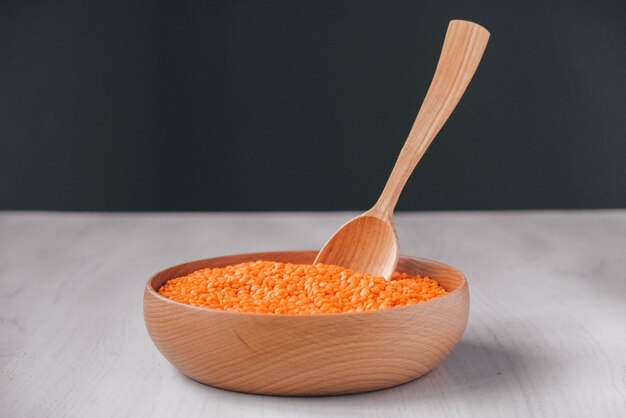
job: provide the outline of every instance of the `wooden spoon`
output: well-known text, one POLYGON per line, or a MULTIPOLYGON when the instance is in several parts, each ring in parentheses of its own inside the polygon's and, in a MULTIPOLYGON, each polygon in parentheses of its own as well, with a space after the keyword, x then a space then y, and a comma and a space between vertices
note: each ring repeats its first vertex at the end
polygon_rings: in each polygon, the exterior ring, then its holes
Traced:
POLYGON ((400 194, 412 172, 430 144, 450 115, 466 89, 480 61, 489 38, 489 32, 480 25, 468 21, 452 20, 449 25, 435 75, 404 146, 382 193, 376 204, 368 211, 344 224, 330 239, 318 254, 315 263, 334 264, 360 272, 375 274, 389 279, 395 270, 399 254, 398 241, 393 222, 393 213, 400 194))

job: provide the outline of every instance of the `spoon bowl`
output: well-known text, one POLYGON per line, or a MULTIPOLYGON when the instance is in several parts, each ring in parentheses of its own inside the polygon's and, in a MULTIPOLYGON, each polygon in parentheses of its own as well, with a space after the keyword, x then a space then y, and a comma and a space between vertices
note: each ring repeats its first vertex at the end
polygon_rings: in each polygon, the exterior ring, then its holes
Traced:
POLYGON ((277 314, 234 312, 197 307, 173 301, 160 295, 157 290, 168 280, 208 267, 221 267, 249 261, 264 260, 311 264, 317 251, 288 251, 280 252, 241 254, 195 261, 171 267, 156 274, 146 284, 144 295, 144 317, 149 336, 163 356, 186 376, 204 384, 235 391, 276 395, 323 395, 353 393, 386 388, 410 381, 431 371, 453 350, 464 332, 469 314, 469 294, 466 279, 460 271, 437 262, 404 256, 399 257, 397 270, 413 275, 428 276, 438 281, 449 293, 426 302, 383 310, 349 313, 319 314, 277 314))
POLYGON ((394 226, 391 222, 366 213, 355 218, 341 227, 331 238, 317 256, 318 262, 332 258, 332 262, 326 263, 344 266, 349 265, 352 270, 360 272, 376 271, 379 276, 390 277, 395 270, 399 249, 398 241, 394 226))

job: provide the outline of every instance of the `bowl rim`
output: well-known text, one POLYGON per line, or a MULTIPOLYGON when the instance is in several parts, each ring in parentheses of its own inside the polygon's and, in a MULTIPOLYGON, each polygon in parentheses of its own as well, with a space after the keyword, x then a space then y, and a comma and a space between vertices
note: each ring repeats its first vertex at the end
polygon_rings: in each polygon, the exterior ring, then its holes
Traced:
POLYGON ((278 318, 282 317, 289 318, 299 317, 304 318, 311 318, 334 317, 360 316, 368 314, 375 314, 396 312, 422 306, 427 303, 437 301, 461 292, 468 289, 467 279, 464 273, 456 268, 447 264, 437 261, 420 257, 409 256, 401 254, 398 257, 420 260, 424 261, 451 269, 458 273, 462 281, 458 287, 442 296, 418 303, 385 309, 378 309, 367 311, 357 312, 315 313, 310 314, 282 313, 278 314, 272 313, 233 311, 229 311, 191 305, 173 300, 161 295, 151 285, 152 280, 158 275, 167 270, 188 264, 216 258, 235 256, 243 256, 256 254, 289 253, 318 252, 315 250, 290 250, 286 251, 268 251, 231 254, 206 258, 184 262, 164 268, 151 276, 146 283, 144 294, 148 293, 160 300, 184 308, 191 309, 195 311, 221 315, 221 314, 228 315, 232 314, 239 315, 243 315, 267 318, 278 318))

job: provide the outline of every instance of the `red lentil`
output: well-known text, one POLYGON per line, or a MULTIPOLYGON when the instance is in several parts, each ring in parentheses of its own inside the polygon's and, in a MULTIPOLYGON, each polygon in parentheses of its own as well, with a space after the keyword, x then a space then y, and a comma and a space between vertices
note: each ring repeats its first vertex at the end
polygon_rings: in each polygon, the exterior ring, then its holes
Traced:
POLYGON ((256 261, 218 268, 209 268, 198 270, 188 275, 168 280, 157 292, 172 300, 200 307, 230 311, 253 312, 284 314, 312 314, 368 311, 415 304, 441 296, 447 293, 436 281, 428 277, 410 276, 405 273, 395 273, 389 282, 382 277, 356 272, 336 265, 314 264, 296 264, 267 261, 256 261))

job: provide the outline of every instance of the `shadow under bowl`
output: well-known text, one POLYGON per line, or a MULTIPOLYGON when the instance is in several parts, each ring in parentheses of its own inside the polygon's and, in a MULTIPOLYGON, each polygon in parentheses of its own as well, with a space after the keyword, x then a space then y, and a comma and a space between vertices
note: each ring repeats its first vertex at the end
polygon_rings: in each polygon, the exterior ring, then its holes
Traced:
POLYGON ((404 307, 355 313, 317 314, 304 315, 233 312, 197 307, 169 300, 156 292, 167 280, 185 275, 202 268, 212 268, 259 260, 310 264, 314 261, 317 251, 289 251, 243 254, 199 260, 178 265, 159 272, 147 282, 144 295, 144 318, 150 337, 163 356, 189 378, 211 386, 242 392, 277 395, 325 395, 363 392, 385 388, 408 382, 433 370, 457 345, 466 327, 469 311, 469 292, 465 276, 454 268, 434 261, 404 256, 399 259, 397 271, 430 277, 438 281, 449 293, 436 299, 404 307))

